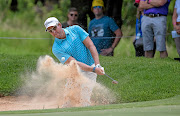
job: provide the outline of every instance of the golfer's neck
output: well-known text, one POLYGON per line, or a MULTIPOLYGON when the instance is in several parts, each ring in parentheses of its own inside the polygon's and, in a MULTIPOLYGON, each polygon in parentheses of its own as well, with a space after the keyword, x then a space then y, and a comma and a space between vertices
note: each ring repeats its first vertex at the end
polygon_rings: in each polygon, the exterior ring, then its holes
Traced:
POLYGON ((60 36, 59 39, 65 39, 66 38, 65 31, 62 29, 59 35, 60 36))

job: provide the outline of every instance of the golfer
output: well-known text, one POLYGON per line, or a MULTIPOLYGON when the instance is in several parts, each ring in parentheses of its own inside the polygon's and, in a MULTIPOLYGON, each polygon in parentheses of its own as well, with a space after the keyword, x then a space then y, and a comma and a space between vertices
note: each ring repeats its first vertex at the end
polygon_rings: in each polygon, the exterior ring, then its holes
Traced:
MULTIPOLYGON (((104 69, 100 65, 99 57, 96 48, 90 38, 88 33, 79 26, 77 25, 71 26, 66 28, 62 28, 62 24, 58 21, 58 19, 54 17, 49 17, 44 23, 47 32, 48 32, 54 37, 55 37, 54 43, 52 49, 53 54, 58 58, 61 63, 69 64, 71 60, 76 60, 78 65, 87 78, 88 78, 93 81, 96 82, 97 74, 100 75, 104 75, 104 69)), ((84 102, 83 101, 82 106, 89 106, 91 102, 90 103, 90 99, 93 88, 91 85, 89 89, 88 95, 85 95, 83 96, 87 98, 82 98, 84 102)), ((66 105, 68 104, 63 104, 66 105)))

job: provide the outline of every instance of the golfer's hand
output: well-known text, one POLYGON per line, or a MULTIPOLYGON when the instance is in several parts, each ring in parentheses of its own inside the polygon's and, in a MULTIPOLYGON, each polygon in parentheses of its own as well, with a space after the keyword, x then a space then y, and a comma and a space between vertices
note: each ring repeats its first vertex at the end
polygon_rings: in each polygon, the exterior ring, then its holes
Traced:
POLYGON ((104 75, 105 74, 104 67, 102 67, 99 63, 98 65, 97 63, 96 68, 100 68, 102 70, 100 72, 104 73, 102 74, 98 74, 100 75, 104 75))
POLYGON ((105 49, 101 49, 101 53, 99 54, 103 55, 107 55, 110 54, 113 50, 114 49, 110 47, 110 48, 105 49))
POLYGON ((99 75, 104 75, 105 74, 103 69, 99 67, 96 67, 95 72, 99 75))

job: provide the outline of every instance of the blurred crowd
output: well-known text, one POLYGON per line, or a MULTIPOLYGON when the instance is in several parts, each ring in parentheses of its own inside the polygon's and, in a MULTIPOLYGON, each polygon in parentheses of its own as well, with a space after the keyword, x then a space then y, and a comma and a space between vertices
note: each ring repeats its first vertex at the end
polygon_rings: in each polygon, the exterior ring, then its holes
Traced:
MULTIPOLYGON (((166 47, 166 30, 167 24, 166 26, 168 11, 168 7, 171 1, 172 0, 135 0, 134 5, 137 9, 136 20, 136 36, 133 43, 135 50, 135 54, 137 57, 144 56, 148 58, 153 58, 155 54, 156 50, 160 52, 160 58, 164 58, 168 57, 168 55, 166 47)), ((120 41, 121 37, 123 36, 122 32, 120 28, 117 24, 114 19, 108 16, 104 15, 105 8, 103 0, 93 0, 91 10, 94 14, 95 18, 90 21, 89 25, 88 30, 87 30, 91 39, 96 47, 98 52, 100 55, 109 56, 113 56, 114 54, 114 50, 120 41)), ((172 22, 174 29, 173 31, 172 29, 172 36, 174 39, 179 57, 180 55, 180 7, 179 9, 180 4, 180 0, 176 0, 174 8, 174 10, 172 18, 172 22)), ((79 14, 77 9, 73 7, 69 9, 67 16, 68 17, 67 22, 62 23, 63 28, 74 25, 78 25, 84 28, 81 24, 82 23, 78 23, 78 18, 79 14)), ((179 60, 179 58, 175 58, 175 60, 179 60)))

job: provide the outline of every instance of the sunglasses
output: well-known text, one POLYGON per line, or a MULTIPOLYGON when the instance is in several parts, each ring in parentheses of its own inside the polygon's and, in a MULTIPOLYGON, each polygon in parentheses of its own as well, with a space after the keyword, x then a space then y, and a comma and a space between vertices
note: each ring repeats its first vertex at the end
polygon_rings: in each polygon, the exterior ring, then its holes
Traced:
POLYGON ((52 28, 47 30, 47 31, 51 33, 51 31, 52 33, 54 29, 54 32, 57 28, 57 25, 52 28))
POLYGON ((70 14, 70 16, 74 16, 73 15, 76 17, 79 15, 76 14, 70 14))
POLYGON ((93 8, 97 9, 96 8, 102 9, 102 6, 94 6, 93 8))

